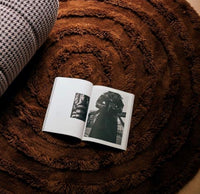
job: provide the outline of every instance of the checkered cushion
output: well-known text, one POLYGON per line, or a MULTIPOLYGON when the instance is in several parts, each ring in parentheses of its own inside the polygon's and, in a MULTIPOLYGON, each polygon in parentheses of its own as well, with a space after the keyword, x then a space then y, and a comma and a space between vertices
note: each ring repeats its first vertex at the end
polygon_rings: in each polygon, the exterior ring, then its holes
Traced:
POLYGON ((32 57, 36 51, 42 44, 46 39, 56 19, 58 7, 58 0, 0 0, 0 16, 1 20, 0 35, 0 90, 0 97, 4 92, 8 86, 15 78, 32 57))

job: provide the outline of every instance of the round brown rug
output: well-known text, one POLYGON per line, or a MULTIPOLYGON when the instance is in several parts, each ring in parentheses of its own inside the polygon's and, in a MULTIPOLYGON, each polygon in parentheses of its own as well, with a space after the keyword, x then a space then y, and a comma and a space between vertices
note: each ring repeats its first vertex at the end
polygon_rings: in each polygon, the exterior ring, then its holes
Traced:
POLYGON ((148 193, 175 193, 194 176, 200 166, 200 18, 186 2, 182 0, 173 1, 169 0, 135 0, 77 1, 61 1, 58 19, 45 45, 40 49, 27 67, 7 92, 1 100, 0 121, 0 191, 5 192, 26 193, 30 192, 87 193, 103 193, 114 192, 143 194, 148 193), (129 140, 127 151, 121 151, 104 146, 86 142, 71 137, 41 132, 41 130, 53 83, 55 76, 62 76, 86 79, 96 84, 105 85, 136 94, 129 140))

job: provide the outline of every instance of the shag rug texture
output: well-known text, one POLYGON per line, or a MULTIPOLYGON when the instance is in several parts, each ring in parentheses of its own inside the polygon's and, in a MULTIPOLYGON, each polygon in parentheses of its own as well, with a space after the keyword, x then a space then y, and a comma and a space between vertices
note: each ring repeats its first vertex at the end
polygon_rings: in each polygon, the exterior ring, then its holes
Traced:
POLYGON ((61 1, 57 21, 48 39, 31 61, 0 100, 0 192, 11 193, 112 193, 133 193, 137 194, 156 193, 175 193, 185 185, 195 174, 200 166, 200 18, 185 0, 104 0, 98 1, 92 0, 80 1, 61 1), (41 130, 49 99, 54 79, 58 76, 62 76, 86 79, 96 84, 103 85, 130 92, 136 95, 127 151, 121 151, 97 144, 81 141, 72 137, 41 132, 41 130))

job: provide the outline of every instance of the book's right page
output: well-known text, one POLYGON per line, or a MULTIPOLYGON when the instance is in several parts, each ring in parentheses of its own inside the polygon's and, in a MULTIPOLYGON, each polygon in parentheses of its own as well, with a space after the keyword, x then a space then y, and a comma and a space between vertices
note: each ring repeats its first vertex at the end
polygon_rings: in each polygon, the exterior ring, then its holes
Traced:
POLYGON ((124 150, 126 150, 127 146, 129 133, 132 114, 134 99, 134 95, 130 93, 124 92, 120 90, 115 89, 103 86, 93 86, 92 92, 89 105, 88 112, 84 129, 83 134, 82 140, 94 142, 102 144, 124 150))

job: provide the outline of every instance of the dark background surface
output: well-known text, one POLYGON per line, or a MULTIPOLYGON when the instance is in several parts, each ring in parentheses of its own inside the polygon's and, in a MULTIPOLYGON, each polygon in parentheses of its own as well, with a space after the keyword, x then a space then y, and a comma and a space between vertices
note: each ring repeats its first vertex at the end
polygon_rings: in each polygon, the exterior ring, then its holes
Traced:
POLYGON ((200 18, 189 6, 185 1, 127 1, 66 1, 60 2, 60 8, 57 22, 47 41, 1 99, 0 122, 0 184, 2 192, 11 192, 20 193, 29 192, 33 193, 37 191, 44 192, 104 193, 108 192, 135 193, 175 193, 181 188, 195 175, 200 165, 200 127, 199 107, 200 101, 200 58, 200 38, 200 18), (125 152, 99 145, 80 141, 70 137, 42 132, 41 129, 53 83, 55 76, 62 76, 86 79, 96 84, 105 85, 132 93, 136 95, 128 148, 125 152))

